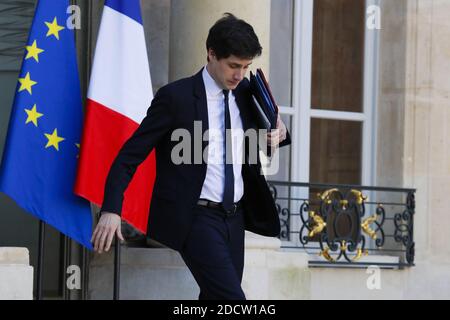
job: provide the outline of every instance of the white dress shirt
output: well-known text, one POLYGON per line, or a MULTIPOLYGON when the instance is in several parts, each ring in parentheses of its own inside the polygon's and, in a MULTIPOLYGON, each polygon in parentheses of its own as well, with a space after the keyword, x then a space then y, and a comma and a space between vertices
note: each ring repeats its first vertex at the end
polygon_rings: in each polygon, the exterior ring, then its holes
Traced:
MULTIPOLYGON (((209 142, 207 164, 207 171, 201 193, 200 198, 216 202, 222 202, 224 190, 225 179, 224 156, 224 149, 225 107, 223 91, 210 75, 205 65, 202 74, 206 91, 208 115, 209 127, 209 142)), ((234 202, 238 202, 243 197, 242 161, 243 157, 243 139, 244 135, 242 122, 239 110, 233 92, 229 91, 229 107, 231 124, 233 165, 234 181, 234 202)))

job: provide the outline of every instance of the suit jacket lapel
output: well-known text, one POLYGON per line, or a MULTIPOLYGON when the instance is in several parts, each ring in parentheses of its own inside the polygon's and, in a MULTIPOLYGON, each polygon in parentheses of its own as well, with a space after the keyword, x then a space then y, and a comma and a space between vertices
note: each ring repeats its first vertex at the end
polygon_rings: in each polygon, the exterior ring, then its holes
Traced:
MULTIPOLYGON (((202 136, 204 135, 205 131, 209 129, 209 125, 207 103, 206 91, 205 87, 202 74, 203 68, 194 76, 194 85, 195 107, 195 121, 201 121, 202 125, 202 136)), ((202 140, 202 149, 203 151, 208 144, 208 142, 202 140)))

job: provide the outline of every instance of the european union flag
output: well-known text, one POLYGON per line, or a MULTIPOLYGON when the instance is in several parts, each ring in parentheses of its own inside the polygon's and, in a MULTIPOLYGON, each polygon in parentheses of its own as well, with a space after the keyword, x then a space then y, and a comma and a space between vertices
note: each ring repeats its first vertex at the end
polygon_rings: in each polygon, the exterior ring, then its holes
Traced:
POLYGON ((0 190, 12 198, 24 209, 91 250, 90 238, 92 233, 92 219, 89 202, 75 196, 73 192, 82 126, 82 104, 75 49, 74 30, 65 25, 68 18, 67 9, 69 5, 69 0, 40 0, 37 5, 17 86, 0 173, 0 190))

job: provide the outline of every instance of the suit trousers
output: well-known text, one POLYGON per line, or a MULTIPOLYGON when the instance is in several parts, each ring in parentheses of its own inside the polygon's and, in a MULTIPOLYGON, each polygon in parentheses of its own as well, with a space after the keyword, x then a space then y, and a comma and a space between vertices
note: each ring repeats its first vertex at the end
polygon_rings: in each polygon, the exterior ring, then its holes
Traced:
POLYGON ((246 298, 241 286, 244 264, 244 240, 245 234, 243 209, 241 208, 231 215, 226 215, 222 210, 200 206, 196 206, 195 209, 193 223, 189 234, 180 253, 184 261, 190 270, 200 288, 199 300, 245 300, 246 298))

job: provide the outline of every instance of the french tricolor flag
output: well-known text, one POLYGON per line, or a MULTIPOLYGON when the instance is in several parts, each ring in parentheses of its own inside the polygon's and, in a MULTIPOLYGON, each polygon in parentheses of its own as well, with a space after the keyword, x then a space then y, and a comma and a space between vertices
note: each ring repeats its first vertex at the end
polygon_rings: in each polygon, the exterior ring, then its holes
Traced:
MULTIPOLYGON (((145 116, 153 98, 152 87, 139 0, 106 0, 102 17, 96 48, 88 93, 83 135, 81 145, 78 173, 75 188, 75 193, 100 206, 103 201, 105 181, 112 163, 122 146, 137 128, 145 116)), ((122 212, 122 218, 141 232, 146 233, 149 210, 156 170, 154 150, 138 168, 125 194, 122 212)))

